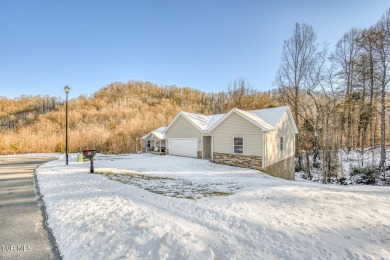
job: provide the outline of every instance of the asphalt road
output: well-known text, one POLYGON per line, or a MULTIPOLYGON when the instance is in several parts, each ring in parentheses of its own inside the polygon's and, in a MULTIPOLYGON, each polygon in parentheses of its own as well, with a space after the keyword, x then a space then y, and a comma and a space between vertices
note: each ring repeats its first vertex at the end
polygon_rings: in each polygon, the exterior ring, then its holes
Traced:
POLYGON ((54 159, 47 157, 0 157, 0 259, 43 259, 59 259, 60 257, 55 245, 53 236, 49 233, 44 224, 44 218, 42 212, 42 204, 36 190, 33 171, 39 165, 54 159))

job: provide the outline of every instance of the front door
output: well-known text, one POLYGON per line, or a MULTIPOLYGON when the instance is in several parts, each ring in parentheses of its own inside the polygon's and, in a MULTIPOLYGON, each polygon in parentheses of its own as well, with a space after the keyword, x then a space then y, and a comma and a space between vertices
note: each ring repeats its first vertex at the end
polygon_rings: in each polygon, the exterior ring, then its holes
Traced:
POLYGON ((212 137, 210 136, 204 136, 203 139, 203 159, 210 159, 211 161, 211 141, 212 137))

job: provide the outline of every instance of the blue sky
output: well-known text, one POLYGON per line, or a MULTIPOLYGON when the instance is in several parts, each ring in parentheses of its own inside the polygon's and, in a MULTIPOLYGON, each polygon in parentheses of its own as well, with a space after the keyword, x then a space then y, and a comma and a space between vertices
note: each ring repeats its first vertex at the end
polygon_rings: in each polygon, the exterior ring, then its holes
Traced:
POLYGON ((261 90, 273 89, 273 82, 280 64, 283 42, 290 37, 295 23, 302 22, 312 25, 320 42, 329 42, 331 51, 344 33, 353 27, 366 27, 375 23, 390 5, 387 0, 331 0, 325 1, 293 0, 257 1, 245 0, 173 1, 169 0, 159 1, 119 1, 81 1, 38 1, 0 0, 0 96, 14 97, 22 95, 40 95, 64 96, 63 88, 67 83, 71 88, 70 97, 76 97, 81 94, 90 94, 112 82, 118 81, 139 80, 148 81, 161 85, 171 85, 186 86, 210 92, 224 90, 232 80, 239 78, 245 78, 261 90))

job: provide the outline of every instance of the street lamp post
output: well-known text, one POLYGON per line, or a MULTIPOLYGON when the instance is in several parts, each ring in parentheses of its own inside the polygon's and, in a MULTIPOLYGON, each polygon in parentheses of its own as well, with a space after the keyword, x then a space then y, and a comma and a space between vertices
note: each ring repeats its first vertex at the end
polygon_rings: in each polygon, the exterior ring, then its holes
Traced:
POLYGON ((66 145, 65 143, 66 147, 65 146, 66 153, 66 165, 68 165, 68 93, 70 89, 70 87, 66 85, 64 88, 64 89, 66 93, 66 145))

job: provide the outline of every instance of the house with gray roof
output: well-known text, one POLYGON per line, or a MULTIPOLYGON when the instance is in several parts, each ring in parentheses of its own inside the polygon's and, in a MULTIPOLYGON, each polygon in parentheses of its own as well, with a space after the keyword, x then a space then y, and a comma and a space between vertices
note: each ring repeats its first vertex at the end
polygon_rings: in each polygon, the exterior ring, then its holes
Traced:
POLYGON ((217 163, 256 169, 266 172, 274 176, 286 179, 295 179, 295 148, 296 134, 299 133, 289 107, 278 107, 273 108, 249 111, 245 111, 237 109, 233 109, 216 122, 208 131, 212 134, 212 161, 217 163))
MULTIPOLYGON (((178 113, 168 126, 163 129, 159 145, 164 139, 164 148, 165 154, 190 157, 210 160, 215 163, 257 169, 278 177, 289 179, 295 179, 295 142, 298 131, 289 107, 284 106, 274 108, 246 111, 234 108, 225 114, 206 115, 184 112, 178 113)), ((143 140, 155 140, 156 135, 151 131, 143 140)))
POLYGON ((164 131, 166 127, 162 126, 154 130, 142 137, 141 136, 141 140, 143 147, 143 151, 146 152, 164 153, 165 151, 166 142, 165 137, 164 131))

